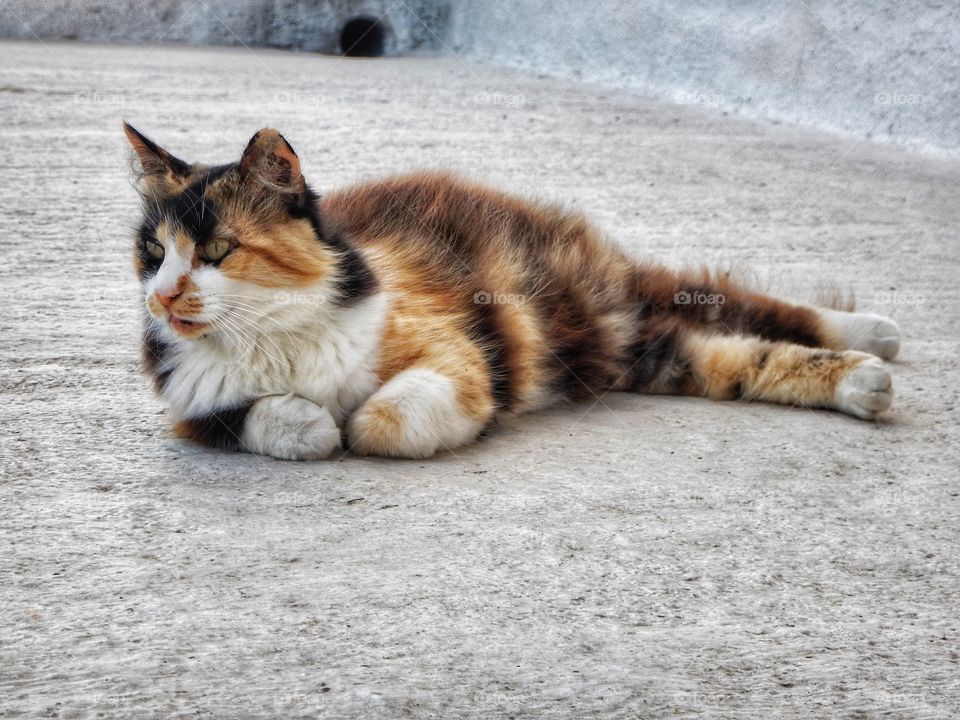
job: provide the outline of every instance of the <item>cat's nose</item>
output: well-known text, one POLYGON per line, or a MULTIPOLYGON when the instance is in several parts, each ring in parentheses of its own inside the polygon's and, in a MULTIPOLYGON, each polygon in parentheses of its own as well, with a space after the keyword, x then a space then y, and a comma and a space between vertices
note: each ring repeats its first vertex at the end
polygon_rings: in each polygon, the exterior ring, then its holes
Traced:
POLYGON ((173 303, 182 293, 175 289, 171 294, 165 294, 158 291, 154 293, 157 299, 165 308, 169 309, 173 303))

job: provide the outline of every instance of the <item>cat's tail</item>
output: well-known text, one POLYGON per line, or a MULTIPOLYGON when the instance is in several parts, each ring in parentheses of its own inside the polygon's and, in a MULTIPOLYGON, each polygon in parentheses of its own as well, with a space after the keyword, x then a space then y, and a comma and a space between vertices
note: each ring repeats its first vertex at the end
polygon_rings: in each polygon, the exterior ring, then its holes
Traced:
POLYGON ((748 273, 733 271, 716 271, 705 268, 675 272, 659 266, 638 266, 639 301, 651 311, 647 314, 677 319, 688 326, 723 334, 754 335, 773 342, 785 342, 812 347, 839 349, 841 344, 823 321, 823 313, 839 310, 850 312, 854 305, 852 295, 829 286, 820 291, 819 302, 814 305, 797 304, 757 290, 758 284, 748 273))
POLYGON ((824 285, 818 290, 814 300, 814 305, 818 307, 845 312, 855 312, 856 308, 856 299, 852 290, 847 289, 845 290, 838 285, 824 285))

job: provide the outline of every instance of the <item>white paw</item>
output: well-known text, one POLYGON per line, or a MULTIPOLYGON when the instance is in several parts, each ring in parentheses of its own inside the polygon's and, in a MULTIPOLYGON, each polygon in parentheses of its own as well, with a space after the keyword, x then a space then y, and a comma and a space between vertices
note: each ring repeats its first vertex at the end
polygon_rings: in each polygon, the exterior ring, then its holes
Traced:
POLYGON ((341 434, 328 410, 304 398, 290 394, 282 396, 269 396, 257 400, 245 419, 242 439, 244 447, 252 452, 287 460, 313 460, 324 459, 341 446, 341 434))
POLYGON ((834 408, 865 420, 871 420, 890 407, 892 400, 892 386, 890 373, 879 358, 869 358, 850 372, 840 383, 835 392, 834 408))
POLYGON ((416 369, 402 372, 379 389, 348 421, 347 433, 350 450, 356 453, 420 459, 430 457, 440 450, 452 449, 472 440, 480 432, 481 424, 464 416, 457 404, 455 388, 449 378, 430 370, 416 369))
POLYGON ((849 349, 867 352, 887 360, 892 360, 900 352, 901 332, 897 324, 892 320, 880 315, 861 313, 850 313, 828 310, 823 312, 823 316, 832 329, 840 335, 849 349))
POLYGON ((897 324, 890 319, 879 315, 867 314, 854 314, 855 321, 850 335, 851 349, 864 351, 875 355, 886 360, 892 360, 899 353, 901 338, 901 333, 897 324))

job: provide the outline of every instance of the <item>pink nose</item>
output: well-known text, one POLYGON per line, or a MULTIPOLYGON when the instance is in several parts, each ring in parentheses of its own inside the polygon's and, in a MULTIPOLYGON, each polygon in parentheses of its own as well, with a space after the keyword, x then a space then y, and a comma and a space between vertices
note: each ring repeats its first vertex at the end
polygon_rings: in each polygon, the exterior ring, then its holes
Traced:
POLYGON ((155 296, 160 303, 166 308, 169 309, 173 302, 182 294, 178 290, 174 290, 171 294, 164 294, 160 292, 155 292, 155 296))

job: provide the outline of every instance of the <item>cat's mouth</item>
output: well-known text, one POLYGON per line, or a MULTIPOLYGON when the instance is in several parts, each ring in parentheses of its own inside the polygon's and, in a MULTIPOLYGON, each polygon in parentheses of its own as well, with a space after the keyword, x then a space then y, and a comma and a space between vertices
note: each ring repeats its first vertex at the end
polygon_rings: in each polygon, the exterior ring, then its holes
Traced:
POLYGON ((168 320, 171 327, 181 335, 187 337, 196 337, 203 333, 209 327, 209 323, 183 318, 170 314, 168 320))

